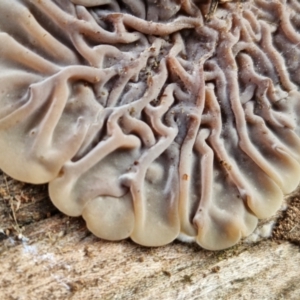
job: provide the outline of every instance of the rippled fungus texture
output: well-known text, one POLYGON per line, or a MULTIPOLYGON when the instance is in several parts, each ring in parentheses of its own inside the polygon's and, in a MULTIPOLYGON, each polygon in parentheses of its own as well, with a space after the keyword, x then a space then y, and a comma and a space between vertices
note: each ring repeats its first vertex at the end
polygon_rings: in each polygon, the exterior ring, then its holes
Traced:
POLYGON ((129 237, 140 245, 153 246, 164 245, 178 238, 188 241, 195 241, 204 248, 215 250, 229 247, 254 231, 258 219, 271 217, 280 206, 284 195, 292 192, 300 182, 300 92, 300 4, 295 0, 253 0, 220 4, 210 19, 204 18, 209 11, 209 3, 194 0, 72 0, 0 0, 0 166, 3 171, 21 181, 38 184, 49 182, 49 194, 54 204, 64 213, 71 216, 83 216, 89 229, 96 235, 107 240, 120 240, 129 237))

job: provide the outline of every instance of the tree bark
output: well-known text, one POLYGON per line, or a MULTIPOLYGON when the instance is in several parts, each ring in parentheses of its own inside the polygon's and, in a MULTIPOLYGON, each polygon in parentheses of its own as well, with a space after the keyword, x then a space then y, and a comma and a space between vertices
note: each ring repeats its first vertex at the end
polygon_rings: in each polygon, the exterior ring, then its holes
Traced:
POLYGON ((109 242, 98 239, 88 232, 81 218, 70 218, 58 212, 53 206, 47 196, 47 189, 44 185, 36 187, 20 183, 1 174, 0 181, 0 299, 211 299, 300 299, 300 261, 299 242, 300 230, 299 199, 295 194, 290 201, 287 210, 279 214, 272 239, 263 239, 254 243, 244 241, 227 250, 214 252, 204 250, 194 244, 188 244, 175 241, 169 245, 157 248, 146 248, 135 244, 129 240, 118 242, 109 242))

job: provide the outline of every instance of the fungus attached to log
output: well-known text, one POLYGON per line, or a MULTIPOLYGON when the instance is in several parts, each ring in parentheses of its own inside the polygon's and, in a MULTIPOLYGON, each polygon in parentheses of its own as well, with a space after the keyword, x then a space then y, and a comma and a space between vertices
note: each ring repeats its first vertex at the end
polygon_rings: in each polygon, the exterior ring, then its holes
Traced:
POLYGON ((300 4, 295 0, 255 0, 221 3, 209 19, 205 18, 210 4, 195 0, 171 0, 163 1, 143 0, 1 0, 0 8, 0 168, 9 175, 21 181, 38 184, 49 182, 49 194, 54 204, 63 212, 71 216, 83 216, 89 229, 97 236, 110 240, 119 240, 129 237, 137 243, 148 246, 164 245, 178 238, 195 241, 206 249, 221 249, 229 247, 254 230, 258 219, 271 217, 279 208, 284 196, 295 190, 300 180, 300 4))

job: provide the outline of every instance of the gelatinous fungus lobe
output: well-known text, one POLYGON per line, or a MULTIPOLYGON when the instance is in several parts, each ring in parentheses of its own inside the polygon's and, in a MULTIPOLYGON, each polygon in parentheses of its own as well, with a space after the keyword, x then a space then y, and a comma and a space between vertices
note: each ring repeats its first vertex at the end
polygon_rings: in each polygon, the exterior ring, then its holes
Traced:
POLYGON ((280 206, 284 195, 292 192, 298 185, 300 178, 299 102, 300 66, 300 4, 295 0, 250 0, 242 3, 230 2, 221 4, 209 19, 204 18, 210 5, 195 1, 65 0, 2 0, 0 6, 0 169, 18 180, 37 184, 49 182, 49 193, 54 204, 63 212, 72 216, 83 215, 88 227, 95 235, 110 240, 119 240, 129 237, 140 244, 148 246, 164 245, 178 238, 196 242, 206 249, 221 249, 231 246, 255 229, 258 219, 270 217, 280 206))

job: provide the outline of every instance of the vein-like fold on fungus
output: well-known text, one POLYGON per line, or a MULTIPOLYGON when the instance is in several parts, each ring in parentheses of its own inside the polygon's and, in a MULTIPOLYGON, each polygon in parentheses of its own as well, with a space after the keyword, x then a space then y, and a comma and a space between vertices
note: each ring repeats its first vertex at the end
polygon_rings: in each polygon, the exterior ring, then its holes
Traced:
POLYGON ((164 245, 178 238, 194 240, 206 249, 223 249, 236 243, 255 229, 258 219, 271 217, 280 207, 284 195, 292 192, 300 182, 300 92, 300 4, 295 0, 254 0, 221 4, 209 20, 205 18, 210 4, 195 0, 169 0, 165 1, 139 0, 1 0, 0 8, 0 168, 9 175, 21 181, 37 184, 49 182, 50 198, 61 211, 71 216, 83 216, 89 229, 97 236, 110 240, 119 240, 129 237, 137 243, 148 246, 164 245))

